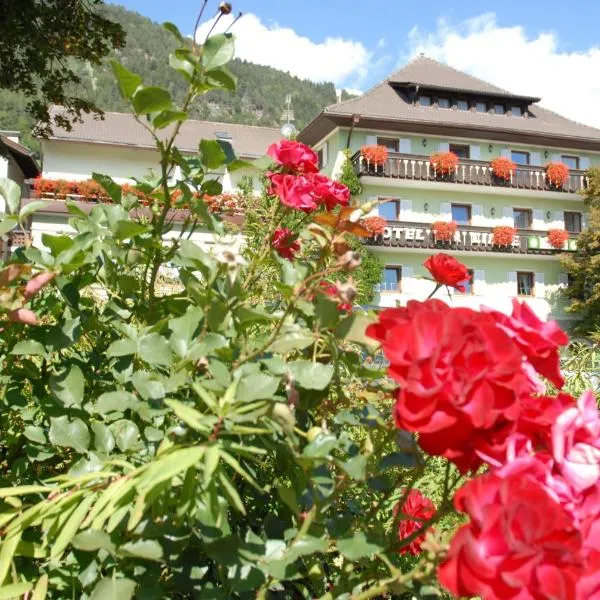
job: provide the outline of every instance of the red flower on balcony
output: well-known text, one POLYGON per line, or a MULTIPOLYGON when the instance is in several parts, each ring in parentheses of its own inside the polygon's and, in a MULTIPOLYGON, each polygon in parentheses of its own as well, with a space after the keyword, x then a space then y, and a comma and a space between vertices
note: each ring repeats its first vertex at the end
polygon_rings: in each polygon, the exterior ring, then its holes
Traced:
POLYGON ((366 145, 361 147, 361 153, 364 159, 369 163, 373 165, 378 166, 384 165, 388 157, 388 151, 386 147, 381 145, 366 145))
POLYGON ((565 243, 569 239, 569 234, 566 230, 562 229, 552 229, 548 231, 548 239, 551 246, 556 249, 562 249, 565 243))
POLYGON ((459 162, 458 156, 452 152, 444 152, 442 153, 436 153, 430 156, 430 163, 436 174, 444 176, 449 175, 455 171, 459 162))
POLYGON ((503 157, 499 157, 492 160, 491 163, 492 172, 496 177, 505 181, 509 181, 511 177, 511 173, 516 169, 516 165, 511 159, 503 157))
POLYGON ((436 241, 442 241, 447 242, 452 241, 457 230, 457 223, 454 221, 447 222, 443 221, 437 221, 432 224, 432 230, 434 234, 436 241))
POLYGON ((497 226, 492 229, 493 239, 493 245, 498 246, 503 246, 508 247, 513 243, 516 232, 515 228, 508 226, 497 226))
POLYGON ((383 234, 387 224, 387 222, 384 218, 377 216, 365 217, 361 222, 360 222, 367 231, 372 235, 379 235, 383 234))
POLYGON ((554 163, 548 163, 545 168, 546 168, 546 177, 549 183, 555 187, 561 188, 568 182, 569 176, 569 169, 564 163, 560 162, 556 162, 554 163))

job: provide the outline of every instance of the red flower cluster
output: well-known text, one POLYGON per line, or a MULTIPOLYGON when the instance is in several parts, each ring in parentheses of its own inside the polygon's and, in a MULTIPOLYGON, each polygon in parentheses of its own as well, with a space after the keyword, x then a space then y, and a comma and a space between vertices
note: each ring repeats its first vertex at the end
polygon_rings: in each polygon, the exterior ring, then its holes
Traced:
POLYGON ((329 211, 339 205, 346 206, 350 198, 350 192, 346 186, 318 173, 317 156, 308 146, 295 141, 283 140, 276 144, 272 144, 268 150, 268 154, 281 166, 281 172, 267 174, 271 182, 269 193, 280 198, 281 202, 286 206, 309 213, 323 206, 329 211))
POLYGON ((443 253, 431 256, 425 261, 424 265, 429 271, 438 284, 452 287, 463 293, 466 289, 463 283, 470 280, 470 275, 466 266, 453 257, 443 253))
POLYGON ((445 152, 441 153, 436 153, 430 156, 430 163, 437 175, 448 175, 455 172, 457 165, 458 167, 459 160, 458 156, 452 152, 445 152))
POLYGON ((384 218, 377 216, 370 216, 372 217, 367 217, 361 220, 360 223, 363 227, 373 235, 379 235, 383 234, 386 226, 387 222, 384 218))
MULTIPOLYGON (((418 490, 414 488, 410 490, 402 507, 398 503, 393 510, 396 517, 400 511, 403 517, 414 517, 412 518, 403 518, 400 522, 398 528, 398 536, 401 541, 405 539, 423 527, 423 523, 432 518, 436 512, 436 508, 432 501, 418 490)), ((400 549, 400 554, 409 553, 415 555, 421 554, 421 545, 425 537, 425 531, 419 536, 407 545, 400 549)))
POLYGON ((503 157, 499 157, 491 160, 491 166, 493 174, 500 179, 505 181, 509 181, 511 177, 511 173, 516 170, 516 165, 511 159, 503 157))
POLYGON ((452 541, 448 556, 439 569, 439 580, 456 595, 478 595, 495 600, 526 598, 550 600, 598 600, 600 596, 600 418, 593 393, 587 392, 577 401, 563 393, 557 397, 530 398, 529 409, 523 412, 516 432, 509 441, 506 458, 490 472, 469 482, 455 495, 455 507, 470 516, 470 523, 462 527, 452 541))
POLYGON ((548 238, 549 242, 554 248, 559 249, 563 249, 565 242, 569 239, 569 234, 566 230, 562 229, 552 229, 548 231, 548 238))
POLYGON ((294 259, 296 254, 300 251, 301 247, 299 242, 297 240, 297 235, 293 233, 290 229, 285 227, 283 228, 279 227, 274 232, 271 239, 273 249, 282 257, 290 261, 294 259))
POLYGON ((379 166, 384 165, 388 157, 388 151, 386 147, 382 145, 365 145, 361 147, 361 154, 366 161, 370 164, 375 166, 379 166))
POLYGON ((494 246, 510 246, 513 242, 514 238, 516 234, 516 230, 512 227, 508 226, 495 226, 492 231, 492 238, 494 246))
POLYGON ((432 228, 436 241, 452 241, 457 230, 457 223, 454 221, 447 222, 445 221, 437 221, 432 224, 432 228))
POLYGON ((546 175, 548 182, 552 185, 556 187, 561 188, 568 182, 569 178, 569 169, 564 163, 560 162, 550 163, 546 165, 546 175))

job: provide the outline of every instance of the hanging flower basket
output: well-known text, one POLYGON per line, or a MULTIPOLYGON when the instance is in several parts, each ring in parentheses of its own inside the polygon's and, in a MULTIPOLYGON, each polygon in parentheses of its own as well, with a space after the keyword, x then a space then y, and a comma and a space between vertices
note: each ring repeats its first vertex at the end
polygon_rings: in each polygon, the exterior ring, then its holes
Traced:
POLYGON ((511 246, 513 242, 516 234, 515 228, 508 226, 497 226, 492 229, 493 239, 493 245, 496 246, 506 247, 511 246))
POLYGON ((371 165, 376 166, 380 166, 384 165, 388 157, 388 151, 386 147, 381 145, 366 145, 361 147, 361 153, 364 159, 371 165))
POLYGON ((494 176, 503 181, 510 181, 511 177, 511 173, 516 169, 516 165, 511 159, 503 157, 499 157, 492 160, 491 165, 494 176))
POLYGON ((564 163, 560 162, 550 163, 546 165, 546 177, 551 186, 558 188, 562 188, 568 182, 569 178, 569 169, 564 163))
POLYGON ((442 153, 436 153, 430 156, 430 163, 433 168, 436 175, 447 177, 455 172, 459 162, 459 159, 457 155, 451 152, 446 152, 442 153))
POLYGON ((548 231, 548 239, 551 246, 556 249, 562 249, 569 238, 569 234, 566 230, 562 229, 552 229, 548 231))
POLYGON ((432 229, 436 241, 448 242, 452 241, 457 230, 457 223, 454 221, 447 222, 443 221, 437 221, 432 224, 432 229))

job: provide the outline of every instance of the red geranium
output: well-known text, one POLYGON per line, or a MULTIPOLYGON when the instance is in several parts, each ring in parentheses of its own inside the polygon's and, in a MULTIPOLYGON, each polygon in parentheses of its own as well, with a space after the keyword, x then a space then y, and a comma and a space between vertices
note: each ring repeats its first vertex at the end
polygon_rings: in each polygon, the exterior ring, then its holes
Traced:
POLYGON ((465 292, 465 286, 462 284, 470 279, 467 267, 453 257, 443 253, 440 253, 429 257, 424 264, 438 284, 452 287, 462 292, 465 292))
POLYGON ((309 173, 318 172, 318 158, 315 152, 309 147, 302 143, 296 141, 284 139, 269 146, 267 153, 273 160, 283 167, 297 173, 309 173))
POLYGON ((556 187, 560 188, 564 186, 568 181, 569 177, 569 169, 564 163, 560 162, 550 163, 546 165, 546 176, 550 184, 556 187))
POLYGON ((271 239, 273 249, 282 257, 291 261, 300 250, 301 248, 300 244, 297 240, 297 235, 292 232, 289 228, 282 228, 280 227, 275 230, 271 239))
POLYGON ((565 242, 569 239, 569 234, 566 230, 562 229, 552 229, 548 231, 548 239, 550 243, 554 248, 559 249, 563 249, 565 242))
POLYGON ((511 159, 503 157, 499 157, 491 160, 491 165, 493 174, 500 179, 507 181, 509 181, 511 177, 511 173, 516 170, 516 165, 511 159))
POLYGON ((493 241, 493 245, 498 246, 503 246, 508 247, 513 243, 516 232, 515 228, 508 226, 495 226, 492 231, 493 241))
POLYGON ((424 302, 409 301, 406 307, 382 310, 378 322, 367 327, 367 335, 381 342, 383 351, 390 364, 387 374, 399 383, 394 411, 397 427, 419 433, 419 445, 430 454, 444 456, 455 463, 462 471, 478 467, 482 461, 481 456, 494 456, 501 452, 508 436, 515 430, 520 411, 521 400, 537 390, 537 382, 530 369, 524 365, 522 352, 491 315, 464 308, 452 308, 440 300, 428 300, 424 302))
POLYGON ((383 218, 378 216, 370 216, 372 217, 367 217, 358 222, 373 235, 380 235, 384 232, 387 225, 387 221, 383 218))
POLYGON ((447 222, 445 221, 437 221, 432 224, 432 228, 436 241, 452 241, 457 230, 457 223, 454 221, 447 222))
POLYGON ((568 513, 542 483, 544 467, 534 459, 503 472, 490 473, 476 477, 457 492, 454 502, 457 509, 469 515, 470 523, 461 527, 451 542, 449 554, 438 570, 439 581, 456 596, 478 595, 488 600, 570 600, 576 598, 576 584, 585 572, 582 551, 582 537, 568 513))
POLYGON ((369 163, 376 166, 384 165, 388 157, 388 151, 386 147, 381 145, 365 145, 361 147, 361 153, 364 159, 369 163))
MULTIPOLYGON (((400 522, 398 528, 398 536, 401 542, 415 532, 422 528, 424 523, 432 518, 436 512, 436 508, 432 501, 421 493, 419 490, 413 488, 409 492, 402 509, 398 503, 394 509, 394 516, 401 512, 403 517, 414 517, 414 519, 407 519, 403 518, 400 522)), ((425 531, 423 534, 416 538, 406 546, 402 547, 399 552, 417 555, 421 553, 421 545, 425 537, 425 531)), ((404 490, 400 491, 404 496, 404 490)))
POLYGON ((436 153, 430 156, 430 163, 436 174, 443 175, 448 175, 455 172, 459 162, 458 156, 452 152, 444 152, 442 153, 436 153))

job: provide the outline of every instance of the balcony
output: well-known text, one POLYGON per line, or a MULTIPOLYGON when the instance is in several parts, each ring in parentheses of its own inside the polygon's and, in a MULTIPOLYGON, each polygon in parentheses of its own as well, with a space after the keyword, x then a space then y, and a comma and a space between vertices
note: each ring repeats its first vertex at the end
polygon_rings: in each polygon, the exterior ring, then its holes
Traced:
POLYGON ((549 184, 546 178, 544 169, 540 166, 520 165, 511 173, 511 178, 507 181, 498 178, 493 174, 490 162, 467 159, 461 159, 454 173, 444 176, 436 173, 430 162, 430 156, 390 152, 384 165, 377 166, 365 160, 361 153, 357 151, 352 158, 352 162, 357 175, 405 180, 437 182, 468 185, 568 193, 576 193, 587 187, 587 178, 583 170, 570 170, 569 179, 563 188, 559 189, 549 184))
POLYGON ((562 249, 553 248, 549 243, 547 237, 547 231, 542 231, 526 229, 518 229, 511 246, 497 246, 493 244, 493 237, 492 228, 488 227, 465 225, 459 225, 453 240, 449 242, 436 241, 430 223, 420 223, 401 221, 388 221, 383 234, 365 239, 364 243, 369 246, 378 246, 394 248, 433 250, 455 250, 518 255, 555 255, 564 252, 572 252, 576 250, 577 233, 570 233, 569 238, 562 249))

